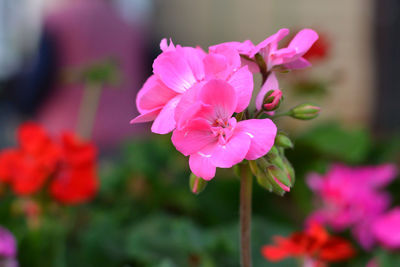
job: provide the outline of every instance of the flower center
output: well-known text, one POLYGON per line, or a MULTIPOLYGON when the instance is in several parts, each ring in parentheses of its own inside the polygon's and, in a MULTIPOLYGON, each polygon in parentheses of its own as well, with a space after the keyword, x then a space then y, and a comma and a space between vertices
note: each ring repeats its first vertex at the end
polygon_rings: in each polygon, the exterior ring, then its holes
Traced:
POLYGON ((212 124, 211 130, 212 130, 214 136, 218 137, 218 141, 220 145, 226 145, 233 133, 233 131, 237 123, 237 122, 235 118, 225 119, 217 118, 212 124))

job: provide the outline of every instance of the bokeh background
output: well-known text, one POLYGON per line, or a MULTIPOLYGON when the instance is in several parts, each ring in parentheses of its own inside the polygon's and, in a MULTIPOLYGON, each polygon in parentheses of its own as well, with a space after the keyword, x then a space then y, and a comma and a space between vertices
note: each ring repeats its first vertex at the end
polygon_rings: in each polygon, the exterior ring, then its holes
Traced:
MULTIPOLYGON (((138 114, 135 105, 136 93, 150 74, 152 61, 160 53, 159 42, 164 37, 171 38, 175 44, 206 47, 221 42, 251 40, 256 44, 285 26, 294 33, 303 28, 312 28, 320 34, 320 41, 309 56, 313 68, 279 75, 287 107, 309 100, 323 107, 320 117, 312 122, 300 122, 287 118, 279 118, 279 126, 295 140, 295 149, 288 152, 298 176, 294 189, 283 198, 269 193, 255 185, 254 199, 253 250, 255 266, 270 266, 259 252, 262 245, 270 242, 274 234, 285 234, 300 229, 305 217, 312 209, 311 193, 303 179, 308 171, 324 171, 331 162, 341 162, 352 165, 375 164, 386 162, 400 163, 400 78, 398 66, 400 59, 400 3, 395 0, 345 0, 329 1, 307 0, 290 1, 274 0, 213 0, 193 1, 171 0, 0 0, 0 149, 15 145, 15 132, 19 124, 28 120, 39 122, 54 135, 65 129, 77 131, 87 128, 82 122, 82 116, 98 103, 97 112, 92 116, 93 128, 85 133, 100 149, 100 192, 92 202, 74 207, 54 206, 55 213, 42 214, 33 222, 18 210, 18 199, 3 191, 0 206, 0 222, 17 236, 20 266, 238 266, 238 181, 230 170, 218 170, 217 176, 199 196, 193 195, 188 188, 189 171, 187 161, 171 144, 168 137, 151 134, 148 125, 130 125, 128 121, 138 114), (94 79, 102 84, 100 93, 85 93, 94 79)), ((362 254, 352 266, 363 266, 369 257, 367 253, 362 254)), ((395 182, 388 188, 394 192, 400 188, 400 182, 395 182)), ((293 266, 290 260, 275 266, 293 266)), ((394 194, 394 202, 400 202, 400 197, 394 194)))

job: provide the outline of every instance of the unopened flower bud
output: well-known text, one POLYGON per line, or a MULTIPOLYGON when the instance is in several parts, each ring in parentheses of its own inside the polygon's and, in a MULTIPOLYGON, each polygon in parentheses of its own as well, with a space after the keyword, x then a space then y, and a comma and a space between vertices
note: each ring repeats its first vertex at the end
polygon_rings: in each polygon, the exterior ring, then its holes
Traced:
POLYGON ((267 168, 268 175, 272 176, 274 182, 276 182, 281 188, 287 192, 291 191, 290 190, 291 185, 292 187, 291 181, 288 175, 283 170, 276 166, 272 165, 267 168))
POLYGON ((282 94, 281 90, 277 89, 273 90, 270 90, 265 96, 263 102, 263 109, 266 111, 272 111, 278 108, 281 102, 282 98, 282 94))
POLYGON ((284 165, 282 157, 280 152, 278 148, 274 145, 270 150, 266 156, 266 159, 269 164, 265 165, 266 167, 272 164, 282 169, 284 169, 284 165))
POLYGON ((280 147, 287 148, 293 148, 294 145, 293 144, 291 140, 286 135, 282 134, 278 134, 276 137, 275 142, 276 145, 280 147))
POLYGON ((189 185, 192 192, 192 193, 197 194, 201 193, 205 188, 207 184, 207 181, 201 178, 196 176, 195 174, 191 173, 190 178, 189 185))
POLYGON ((297 119, 305 120, 309 120, 314 118, 318 116, 320 112, 320 107, 310 104, 306 104, 301 104, 295 107, 290 110, 290 116, 297 119))
POLYGON ((257 179, 258 184, 269 191, 277 194, 283 196, 286 192, 290 191, 290 187, 292 186, 292 182, 290 178, 287 173, 277 166, 272 164, 265 158, 260 158, 252 162, 251 168, 257 179))
POLYGON ((284 157, 283 158, 284 167, 285 171, 289 177, 292 185, 294 185, 295 181, 295 173, 294 169, 291 164, 287 159, 288 158, 284 157))
MULTIPOLYGON (((264 158, 260 158, 254 161, 249 161, 250 168, 252 172, 256 178, 258 184, 269 191, 272 192, 274 188, 270 182, 270 179, 268 179, 267 174, 265 170, 266 166, 268 166, 268 162, 264 158)), ((282 189, 281 192, 274 192, 276 193, 282 196, 284 193, 282 189)))

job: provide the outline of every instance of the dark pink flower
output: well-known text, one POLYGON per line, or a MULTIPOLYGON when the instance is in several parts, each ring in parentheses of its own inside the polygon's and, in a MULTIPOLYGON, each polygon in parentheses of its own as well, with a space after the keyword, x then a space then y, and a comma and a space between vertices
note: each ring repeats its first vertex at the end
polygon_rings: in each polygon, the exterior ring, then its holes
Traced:
POLYGON ((371 232, 371 223, 388 208, 390 203, 390 195, 378 189, 387 184, 396 177, 396 168, 390 164, 375 166, 356 167, 354 168, 338 164, 334 164, 326 175, 310 174, 307 180, 308 184, 311 189, 317 196, 320 207, 310 215, 309 220, 316 221, 329 225, 335 230, 340 231, 350 228, 356 238, 364 248, 369 249, 374 243, 374 238, 371 232))

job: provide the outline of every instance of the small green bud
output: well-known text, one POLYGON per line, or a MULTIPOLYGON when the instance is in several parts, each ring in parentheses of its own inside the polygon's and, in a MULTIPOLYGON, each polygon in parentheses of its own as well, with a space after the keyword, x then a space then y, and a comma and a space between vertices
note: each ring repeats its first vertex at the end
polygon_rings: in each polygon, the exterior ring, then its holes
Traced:
POLYGON ((263 103, 263 107, 262 105, 263 110, 268 111, 272 111, 277 109, 280 105, 283 99, 283 98, 281 90, 277 89, 273 90, 268 91, 264 98, 263 103))
POLYGON ((290 110, 290 116, 297 119, 304 120, 308 120, 316 118, 319 115, 320 111, 320 107, 310 104, 304 103, 306 104, 301 104, 295 107, 290 110))
POLYGON ((280 147, 287 148, 293 148, 294 145, 293 144, 291 140, 287 136, 282 134, 278 134, 276 137, 275 141, 275 145, 276 145, 280 147))
POLYGON ((256 177, 257 183, 262 187, 281 196, 283 196, 290 186, 284 185, 290 183, 290 179, 288 179, 283 171, 279 168, 275 166, 270 164, 265 158, 260 158, 255 161, 251 161, 251 168, 256 177), (284 182, 280 182, 279 180, 280 179, 284 182), (278 178, 274 177, 277 176, 278 178))
POLYGON ((207 181, 201 178, 196 176, 195 174, 191 173, 190 178, 189 185, 192 192, 192 193, 197 194, 201 193, 205 188, 207 184, 207 181))
POLYGON ((292 185, 291 181, 287 173, 280 168, 274 165, 272 165, 267 168, 267 170, 268 174, 273 177, 273 180, 279 184, 285 191, 290 191, 290 188, 292 185))
POLYGON ((270 150, 266 156, 266 159, 269 164, 263 166, 267 167, 270 165, 275 165, 282 169, 284 169, 284 165, 281 154, 279 151, 279 149, 274 145, 270 150))

